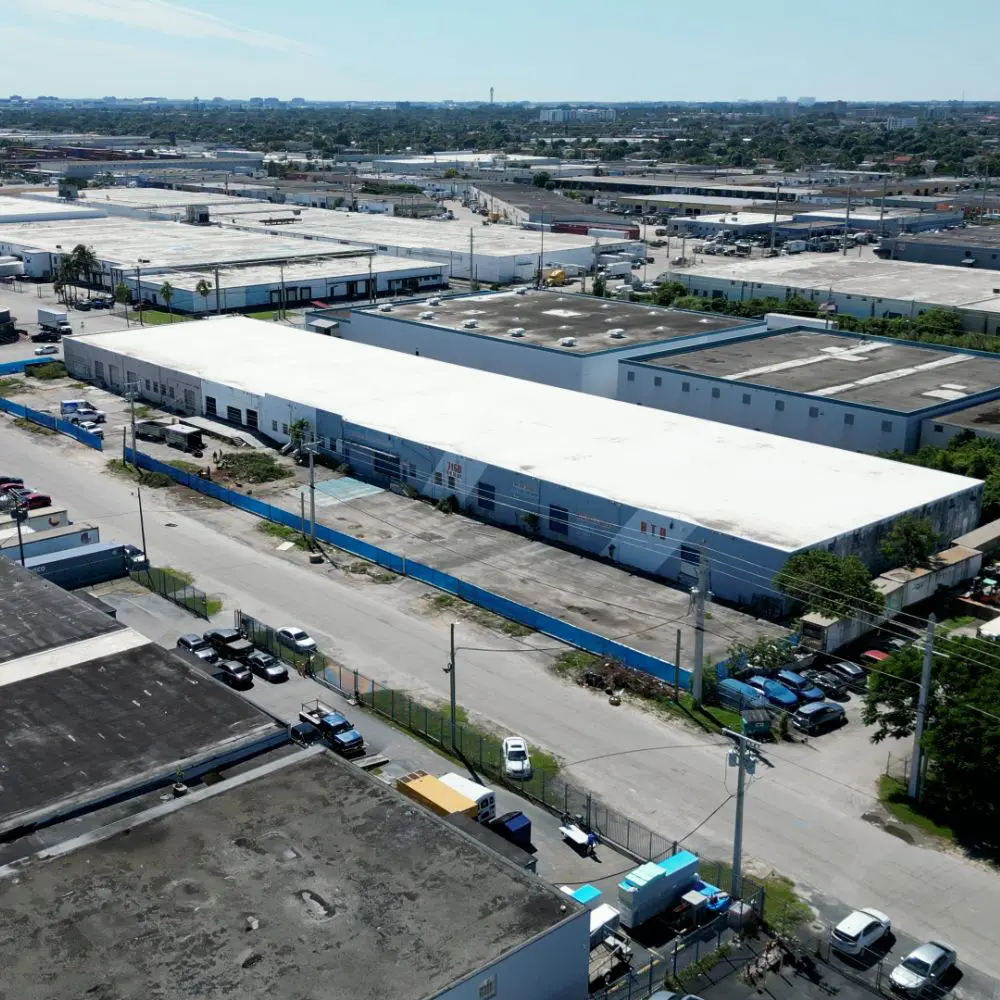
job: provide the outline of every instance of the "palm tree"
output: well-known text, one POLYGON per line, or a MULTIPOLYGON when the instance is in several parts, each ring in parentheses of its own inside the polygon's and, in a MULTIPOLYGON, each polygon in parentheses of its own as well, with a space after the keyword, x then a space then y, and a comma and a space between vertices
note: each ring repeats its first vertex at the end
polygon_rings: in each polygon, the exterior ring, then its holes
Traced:
POLYGON ((100 264, 92 248, 82 244, 77 244, 69 256, 78 275, 82 275, 88 287, 88 299, 90 296, 90 287, 93 283, 93 275, 100 271, 100 264))
POLYGON ((78 281, 79 273, 76 262, 72 256, 66 256, 61 258, 57 267, 54 285, 58 285, 64 301, 68 304, 70 297, 70 289, 75 287, 78 281))
POLYGON ((289 436, 293 444, 297 447, 301 447, 310 430, 310 422, 305 418, 298 418, 289 425, 289 436))
POLYGON ((172 322, 172 313, 171 302, 174 295, 174 290, 170 283, 165 281, 159 288, 159 294, 167 305, 171 324, 172 322))
POLYGON ((203 278, 198 281, 195 287, 196 292, 204 301, 204 309, 207 309, 207 298, 212 289, 212 283, 203 278))

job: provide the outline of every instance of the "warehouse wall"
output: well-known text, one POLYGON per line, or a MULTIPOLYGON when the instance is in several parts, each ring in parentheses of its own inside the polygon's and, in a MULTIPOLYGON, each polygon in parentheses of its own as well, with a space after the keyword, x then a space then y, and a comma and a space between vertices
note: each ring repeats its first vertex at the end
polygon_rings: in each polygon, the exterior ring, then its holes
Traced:
POLYGON ((987 423, 970 426, 961 426, 945 422, 940 417, 923 419, 921 425, 920 446, 946 447, 951 440, 961 434, 970 432, 979 437, 990 439, 1000 442, 1000 425, 987 423))
POLYGON ((918 447, 920 416, 907 417, 902 414, 869 407, 842 403, 828 397, 820 397, 757 386, 636 362, 625 362, 619 365, 618 399, 687 415, 700 417, 750 429, 855 451, 875 453, 897 449, 909 454, 918 447))
POLYGON ((1000 269, 1000 246, 977 246, 972 238, 967 244, 947 244, 929 241, 925 242, 911 239, 894 239, 892 243, 892 259, 909 262, 956 266, 971 266, 978 270, 983 269, 1000 269), (968 260, 974 260, 974 265, 967 264, 968 260))

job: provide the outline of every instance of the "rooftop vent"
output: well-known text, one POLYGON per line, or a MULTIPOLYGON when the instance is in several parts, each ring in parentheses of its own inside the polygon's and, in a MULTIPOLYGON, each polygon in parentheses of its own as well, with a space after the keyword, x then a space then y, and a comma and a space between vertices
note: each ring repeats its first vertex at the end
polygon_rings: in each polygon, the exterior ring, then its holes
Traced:
POLYGON ((426 310, 419 313, 419 318, 422 320, 429 320, 433 318, 434 314, 431 310, 426 310))
POLYGON ((520 327, 516 327, 508 330, 508 335, 515 338, 520 338, 524 336, 526 332, 524 328, 520 327))
POLYGON ((625 330, 622 328, 616 328, 609 330, 608 337, 612 339, 625 339, 625 330))
POLYGON ((475 319, 465 319, 462 324, 463 328, 469 329, 473 329, 478 327, 478 321, 475 319))
POLYGON ((577 339, 574 337, 564 337, 559 339, 559 345, 565 347, 573 347, 577 345, 577 339))
POLYGON ((379 311, 385 313, 391 312, 393 308, 391 304, 384 304, 379 306, 379 311))
POLYGON ((439 306, 442 300, 438 297, 433 297, 427 300, 427 304, 433 307, 439 306))

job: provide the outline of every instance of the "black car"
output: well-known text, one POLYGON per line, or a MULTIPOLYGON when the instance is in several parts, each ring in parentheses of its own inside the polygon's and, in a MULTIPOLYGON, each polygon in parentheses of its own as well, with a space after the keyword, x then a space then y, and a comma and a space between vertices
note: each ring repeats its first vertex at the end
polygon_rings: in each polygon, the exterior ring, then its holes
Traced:
POLYGON ((203 639, 222 656, 227 659, 245 662, 254 651, 252 643, 245 639, 240 630, 233 628, 214 628, 203 633, 203 639))
POLYGON ((282 682, 288 680, 288 672, 286 666, 269 653, 257 650, 248 656, 247 665, 253 674, 272 683, 282 682))
POLYGON ((177 639, 176 646, 192 653, 205 662, 211 664, 218 662, 219 656, 212 647, 200 636, 194 633, 190 633, 181 636, 177 639))
POLYGON ((834 660, 827 666, 827 670, 842 680, 850 690, 863 691, 867 683, 867 673, 863 668, 856 664, 843 660, 834 660))
POLYGON ((234 660, 223 660, 219 666, 219 677, 227 685, 235 689, 247 689, 253 687, 253 680, 251 671, 245 664, 234 660))
POLYGON ((828 670, 816 669, 803 670, 801 674, 818 687, 828 698, 842 699, 847 697, 848 691, 847 686, 843 679, 828 670))
POLYGON ((846 713, 842 705, 829 702, 813 702, 802 706, 792 715, 791 724, 801 731, 811 735, 839 727, 847 723, 846 713))

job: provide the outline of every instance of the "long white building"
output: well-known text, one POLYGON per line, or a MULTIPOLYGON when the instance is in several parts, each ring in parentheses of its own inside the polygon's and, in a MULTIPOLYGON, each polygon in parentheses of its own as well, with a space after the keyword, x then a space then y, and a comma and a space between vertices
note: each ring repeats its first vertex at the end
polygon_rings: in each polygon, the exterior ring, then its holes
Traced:
POLYGON ((290 426, 301 417, 313 428, 322 449, 349 464, 354 475, 384 485, 407 485, 432 498, 452 496, 470 513, 671 580, 692 577, 703 545, 711 561, 711 590, 721 598, 754 606, 784 600, 771 587, 773 576, 793 553, 815 547, 858 556, 877 567, 880 540, 903 513, 928 518, 946 542, 978 525, 982 483, 972 479, 649 408, 290 329, 277 338, 269 325, 244 318, 223 319, 65 340, 66 367, 74 377, 116 389, 135 382, 146 399, 257 430, 280 444, 288 441, 290 426))

